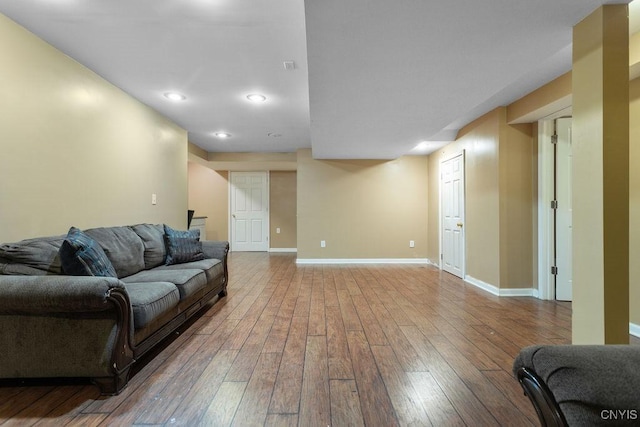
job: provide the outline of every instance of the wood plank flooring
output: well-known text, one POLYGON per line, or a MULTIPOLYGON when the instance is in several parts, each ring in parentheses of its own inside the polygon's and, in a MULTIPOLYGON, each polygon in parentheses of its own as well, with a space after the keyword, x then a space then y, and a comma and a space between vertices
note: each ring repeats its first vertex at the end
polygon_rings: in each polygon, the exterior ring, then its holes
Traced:
POLYGON ((84 383, 52 382, 29 384, 5 384, 0 387, 0 425, 73 426, 174 426, 273 426, 538 425, 535 413, 510 371, 513 359, 521 347, 538 343, 570 343, 571 304, 536 300, 532 298, 496 298, 432 267, 412 265, 297 266, 293 254, 232 253, 229 260, 230 280, 228 297, 213 303, 139 362, 127 388, 117 397, 100 397, 96 387, 84 383))

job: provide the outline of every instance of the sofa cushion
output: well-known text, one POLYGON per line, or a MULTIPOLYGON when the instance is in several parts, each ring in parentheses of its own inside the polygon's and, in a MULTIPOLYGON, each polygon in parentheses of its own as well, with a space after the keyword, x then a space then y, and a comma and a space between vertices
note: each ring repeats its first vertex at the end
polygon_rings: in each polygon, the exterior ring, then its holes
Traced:
MULTIPOLYGON (((24 240, 14 243, 9 243, 0 245, 0 263, 7 264, 21 264, 39 270, 45 273, 58 274, 62 274, 62 269, 59 251, 61 245, 65 238, 65 235, 45 237, 24 240)), ((4 274, 15 274, 7 270, 4 274)))
POLYGON ((164 264, 166 256, 166 248, 164 238, 164 229, 163 225, 145 224, 138 224, 131 227, 136 234, 140 237, 143 242, 144 248, 144 255, 145 269, 150 269, 164 264))
POLYGON ((161 270, 157 269, 145 270, 128 277, 121 279, 124 283, 138 283, 161 282, 167 282, 172 283, 178 288, 180 295, 180 300, 185 299, 206 286, 207 282, 205 273, 201 270, 195 269, 161 270))
POLYGON ((125 277, 136 273, 144 269, 145 265, 144 260, 144 247, 141 239, 130 227, 106 227, 86 230, 85 233, 97 241, 104 250, 114 267, 119 278, 125 277))
POLYGON ((165 265, 156 268, 159 270, 165 270, 188 269, 196 269, 204 271, 206 278, 208 282, 214 279, 219 276, 224 274, 224 270, 223 265, 221 261, 217 259, 204 259, 204 260, 189 262, 181 264, 171 265, 165 265))
POLYGON ((202 245, 199 239, 201 232, 197 229, 182 231, 175 230, 168 226, 164 225, 166 245, 167 247, 166 265, 178 264, 187 262, 196 261, 204 259, 204 254, 202 251, 202 245))
POLYGON ((62 269, 65 274, 79 276, 91 276, 116 277, 116 271, 100 245, 93 239, 75 227, 71 227, 60 248, 60 257, 62 265, 62 269))
POLYGON ((177 305, 179 301, 179 292, 177 288, 174 284, 166 282, 148 282, 146 283, 125 283, 125 287, 130 299, 133 311, 135 329, 140 329, 177 305))

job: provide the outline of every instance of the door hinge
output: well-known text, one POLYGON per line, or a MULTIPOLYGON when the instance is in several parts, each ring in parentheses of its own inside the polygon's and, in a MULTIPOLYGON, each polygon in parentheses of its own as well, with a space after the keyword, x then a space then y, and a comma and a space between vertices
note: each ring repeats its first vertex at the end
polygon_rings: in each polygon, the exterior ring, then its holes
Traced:
POLYGON ((558 201, 556 200, 552 200, 551 203, 551 209, 557 209, 558 207, 558 201))
POLYGON ((441 260, 443 260, 443 254, 441 254, 441 260))
POLYGON ((555 134, 551 136, 551 143, 553 144, 557 144, 558 140, 558 136, 559 135, 555 134))
POLYGON ((558 270, 557 266, 552 266, 551 269, 551 273, 552 275, 556 275, 558 274, 558 270))

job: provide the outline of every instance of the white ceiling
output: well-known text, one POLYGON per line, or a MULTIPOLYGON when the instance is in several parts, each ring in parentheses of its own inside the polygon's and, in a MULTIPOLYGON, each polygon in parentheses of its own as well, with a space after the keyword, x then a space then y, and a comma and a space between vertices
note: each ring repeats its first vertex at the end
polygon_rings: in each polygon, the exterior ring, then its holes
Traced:
POLYGON ((291 152, 303 147, 312 147, 315 158, 394 158, 411 152, 420 141, 434 140, 423 152, 432 151, 453 138, 460 127, 496 107, 508 104, 571 69, 571 28, 603 3, 627 3, 623 0, 305 0, 134 0, 0 0, 1 12, 188 130, 190 141, 210 152, 291 152), (256 105, 245 99, 248 93, 263 93, 268 101, 256 105), (188 98, 181 102, 171 102, 162 95, 175 90, 188 98), (221 130, 233 135, 223 141, 213 135, 221 130), (295 70, 284 70, 283 61, 295 61, 295 70))

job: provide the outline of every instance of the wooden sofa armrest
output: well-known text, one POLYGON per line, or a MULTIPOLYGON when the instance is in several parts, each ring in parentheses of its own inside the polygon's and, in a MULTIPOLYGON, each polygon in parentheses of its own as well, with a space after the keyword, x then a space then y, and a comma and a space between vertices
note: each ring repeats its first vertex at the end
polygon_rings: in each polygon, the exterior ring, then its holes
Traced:
POLYGON ((517 378, 524 391, 525 395, 529 398, 538 416, 541 426, 546 427, 566 427, 567 423, 564 416, 561 411, 559 406, 548 387, 537 374, 528 368, 523 367, 517 370, 517 378))

